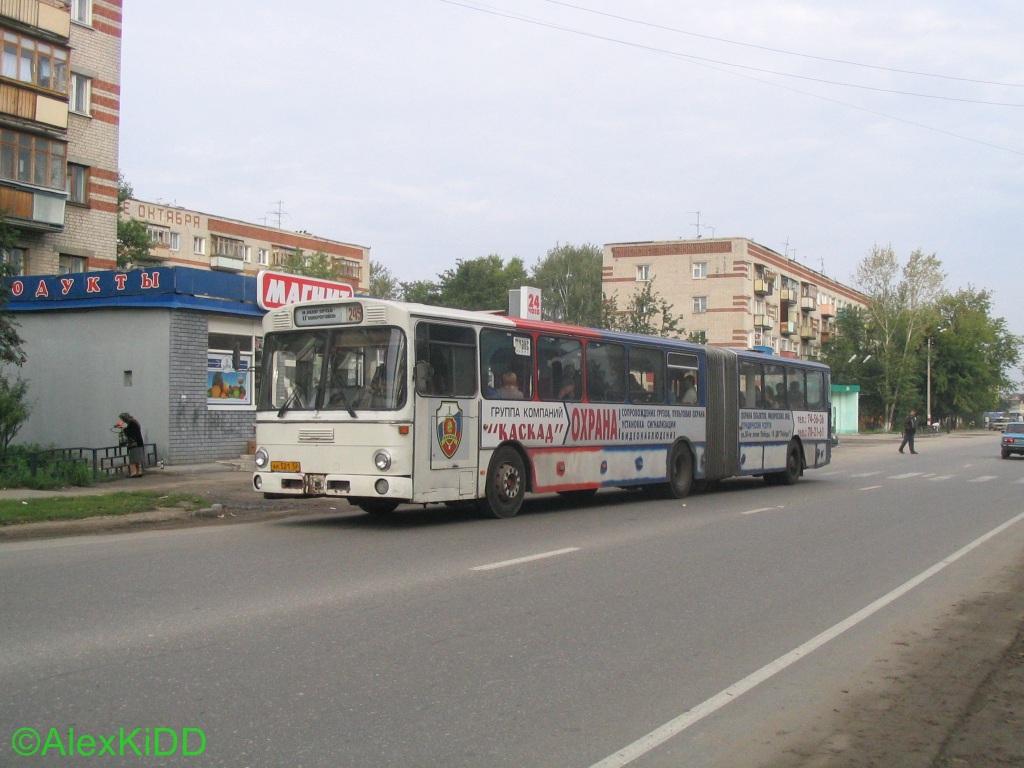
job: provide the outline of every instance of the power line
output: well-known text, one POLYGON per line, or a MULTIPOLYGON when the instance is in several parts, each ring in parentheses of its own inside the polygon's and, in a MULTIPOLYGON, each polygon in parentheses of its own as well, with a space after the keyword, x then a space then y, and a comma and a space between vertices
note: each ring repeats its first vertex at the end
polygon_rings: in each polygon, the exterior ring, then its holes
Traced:
POLYGON ((941 74, 887 67, 840 59, 819 56, 736 41, 728 39, 689 31, 595 10, 559 0, 545 0, 545 2, 638 25, 723 43, 791 56, 839 64, 889 72, 978 84, 1015 88, 1024 88, 1024 84, 1016 83, 1008 83, 960 77, 941 74))
POLYGON ((478 3, 472 4, 455 0, 438 0, 444 3, 501 17, 508 18, 578 35, 683 59, 712 70, 751 80, 758 83, 779 88, 853 109, 927 130, 1020 156, 1024 156, 1024 152, 930 126, 875 110, 868 109, 836 99, 808 92, 782 84, 760 79, 744 73, 722 69, 718 66, 714 66, 707 60, 645 45, 562 26, 484 6, 478 3))
POLYGON ((784 72, 687 54, 577 29, 529 17, 521 14, 509 12, 479 3, 450 0, 439 0, 442 2, 480 12, 521 21, 556 30, 591 38, 645 50, 695 62, 729 67, 830 85, 912 97, 993 106, 1024 108, 1024 103, 997 102, 890 89, 844 82, 784 72))

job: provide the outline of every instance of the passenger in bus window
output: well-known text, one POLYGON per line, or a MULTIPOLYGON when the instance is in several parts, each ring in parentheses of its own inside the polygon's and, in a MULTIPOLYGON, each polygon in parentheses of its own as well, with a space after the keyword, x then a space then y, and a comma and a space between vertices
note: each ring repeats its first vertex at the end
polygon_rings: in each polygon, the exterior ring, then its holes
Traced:
POLYGON ((698 400, 695 377, 691 374, 684 375, 684 391, 680 402, 685 405, 692 405, 697 404, 698 400))
POLYGON ((507 370, 502 374, 501 381, 502 385, 498 391, 500 396, 505 399, 524 399, 524 395, 518 386, 518 377, 514 370, 507 370))

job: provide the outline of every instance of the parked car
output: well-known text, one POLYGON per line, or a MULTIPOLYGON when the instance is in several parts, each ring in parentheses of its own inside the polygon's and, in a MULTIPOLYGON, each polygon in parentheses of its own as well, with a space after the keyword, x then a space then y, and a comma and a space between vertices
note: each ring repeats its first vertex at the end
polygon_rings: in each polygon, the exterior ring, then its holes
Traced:
POLYGON ((1024 455, 1024 422, 1013 422, 1006 425, 1003 432, 1001 442, 1001 455, 1003 459, 1009 458, 1011 454, 1019 454, 1024 455))

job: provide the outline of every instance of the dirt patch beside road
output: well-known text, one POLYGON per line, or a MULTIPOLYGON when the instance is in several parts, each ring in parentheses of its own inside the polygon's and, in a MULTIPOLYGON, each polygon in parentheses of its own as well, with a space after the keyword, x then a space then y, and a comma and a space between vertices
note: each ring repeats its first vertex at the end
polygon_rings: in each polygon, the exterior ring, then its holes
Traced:
POLYGON ((947 619, 931 633, 912 633, 895 643, 892 658, 875 661, 864 675, 870 679, 863 692, 852 696, 814 735, 806 731, 787 747, 783 756, 769 764, 774 768, 862 768, 869 766, 908 768, 989 768, 1024 765, 1024 558, 1013 573, 1004 578, 999 588, 958 604, 947 619))

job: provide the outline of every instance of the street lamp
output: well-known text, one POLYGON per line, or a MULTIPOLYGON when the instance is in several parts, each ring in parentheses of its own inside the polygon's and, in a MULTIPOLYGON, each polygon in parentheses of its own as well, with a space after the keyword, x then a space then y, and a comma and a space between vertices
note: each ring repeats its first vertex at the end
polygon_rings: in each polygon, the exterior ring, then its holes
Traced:
MULTIPOLYGON (((927 345, 926 404, 927 424, 930 431, 932 428, 931 395, 931 352, 933 336, 929 335, 927 338, 927 345)), ((936 329, 938 333, 944 332, 947 328, 936 329)))

